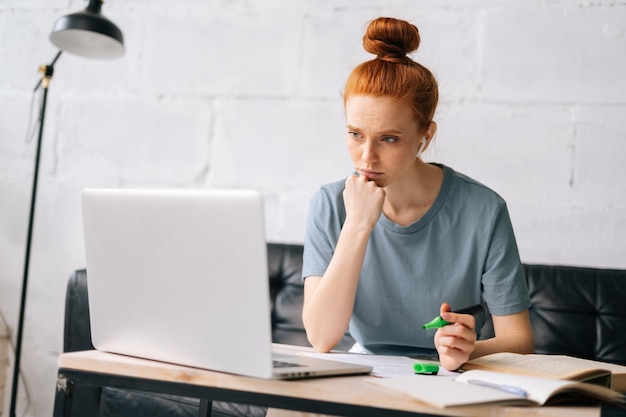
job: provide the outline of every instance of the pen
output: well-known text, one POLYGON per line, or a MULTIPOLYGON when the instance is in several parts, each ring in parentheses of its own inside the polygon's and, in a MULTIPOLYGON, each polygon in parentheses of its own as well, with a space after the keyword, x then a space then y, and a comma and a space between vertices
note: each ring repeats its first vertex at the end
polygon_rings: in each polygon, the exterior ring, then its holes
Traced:
MULTIPOLYGON (((448 325, 452 323, 442 319, 441 316, 437 316, 432 320, 422 326, 423 329, 427 329, 438 328, 448 325)), ((458 310, 452 312, 454 313, 461 314, 467 314, 476 315, 482 313, 484 310, 482 304, 478 304, 458 310)))
POLYGON ((508 393, 523 397, 528 397, 528 393, 523 389, 518 387, 507 385, 502 385, 488 382, 474 379, 467 379, 467 383, 496 389, 508 393))

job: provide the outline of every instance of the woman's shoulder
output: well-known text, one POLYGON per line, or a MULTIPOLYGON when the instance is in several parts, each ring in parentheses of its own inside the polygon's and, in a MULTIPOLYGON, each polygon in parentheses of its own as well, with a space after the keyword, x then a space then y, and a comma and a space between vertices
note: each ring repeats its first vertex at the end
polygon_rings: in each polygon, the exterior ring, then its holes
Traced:
POLYGON ((310 221, 321 222, 327 223, 327 225, 334 229, 340 230, 342 224, 345 219, 345 208, 343 198, 343 191, 345 187, 345 180, 341 180, 325 184, 319 187, 312 197, 310 202, 309 211, 309 217, 310 221))
POLYGON ((343 192, 345 188, 345 179, 342 179, 322 185, 315 194, 326 197, 324 198, 329 198, 333 200, 342 197, 343 192))
POLYGON ((494 190, 480 181, 473 178, 465 174, 444 165, 444 169, 447 173, 450 179, 450 186, 452 189, 452 195, 455 195, 463 200, 468 200, 501 206, 506 204, 504 198, 494 190))
POLYGON ((324 208, 334 211, 343 207, 343 191, 345 187, 345 179, 321 185, 313 195, 311 201, 313 207, 324 208))

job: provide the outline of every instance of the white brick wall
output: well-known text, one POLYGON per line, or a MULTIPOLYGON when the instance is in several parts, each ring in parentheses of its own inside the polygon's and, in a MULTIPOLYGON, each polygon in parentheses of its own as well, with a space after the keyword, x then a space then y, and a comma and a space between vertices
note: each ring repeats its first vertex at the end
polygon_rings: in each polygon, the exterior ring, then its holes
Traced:
MULTIPOLYGON (((57 355, 62 348, 64 290, 70 271, 84 266, 79 191, 86 186, 255 187, 267 196, 267 227, 269 240, 300 242, 309 198, 319 184, 341 178, 351 170, 344 144, 343 115, 340 93, 351 67, 368 58, 360 46, 366 22, 383 14, 409 19, 419 25, 423 43, 414 57, 431 68, 440 81, 441 96, 436 142, 425 158, 447 164, 491 186, 508 200, 523 261, 626 268, 626 188, 620 179, 626 175, 626 50, 626 2, 613 0, 401 0, 325 0, 211 1, 189 0, 108 0, 102 11, 125 31, 127 53, 119 60, 101 61, 63 55, 57 64, 50 89, 44 139, 22 364, 29 400, 27 416, 51 415, 57 355)), ((46 39, 56 17, 84 8, 82 0, 0 0, 0 311, 13 330, 17 319, 35 140, 25 141, 33 86, 38 81, 37 67, 50 61, 57 51, 46 39)))

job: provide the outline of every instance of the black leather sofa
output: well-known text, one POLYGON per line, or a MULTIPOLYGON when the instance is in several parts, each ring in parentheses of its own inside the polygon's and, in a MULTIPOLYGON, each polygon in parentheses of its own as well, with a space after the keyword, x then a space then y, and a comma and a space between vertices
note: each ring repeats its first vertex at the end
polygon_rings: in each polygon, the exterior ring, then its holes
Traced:
MULTIPOLYGON (((565 354, 626 365, 626 270, 612 270, 562 266, 524 265, 532 303, 531 316, 535 337, 536 353, 565 354)), ((308 346, 301 319, 303 288, 301 279, 302 245, 293 244, 268 243, 268 272, 272 312, 273 338, 274 342, 308 346)), ((199 402, 194 399, 142 393, 111 388, 96 388, 77 385, 73 389, 70 415, 83 417, 136 416, 198 416, 199 402)), ((70 277, 67 289, 64 338, 64 352, 92 349, 87 294, 87 275, 85 270, 77 270, 70 277)), ((266 410, 261 407, 219 402, 214 402, 212 415, 217 417, 234 416, 263 416, 266 410)), ((347 334, 337 348, 348 349, 353 341, 347 334)), ((487 338, 494 334, 488 322, 482 330, 482 338, 487 338)))

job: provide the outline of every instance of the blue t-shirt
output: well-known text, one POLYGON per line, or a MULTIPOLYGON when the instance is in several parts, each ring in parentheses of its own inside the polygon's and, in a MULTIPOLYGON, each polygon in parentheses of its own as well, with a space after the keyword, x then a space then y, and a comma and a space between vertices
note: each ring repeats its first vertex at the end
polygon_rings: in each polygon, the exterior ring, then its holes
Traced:
MULTIPOLYGON (((443 184, 434 204, 424 216, 410 226, 399 226, 382 214, 370 236, 358 285, 355 304, 349 326, 350 335, 364 348, 372 353, 408 355, 425 353, 434 349, 433 330, 424 330, 420 327, 437 315, 442 302, 448 302, 454 310, 481 303, 485 304, 492 315, 509 315, 529 308, 530 302, 522 265, 505 201, 492 190, 472 179, 440 164, 444 172, 443 184)), ((308 216, 304 247, 303 276, 323 276, 331 260, 346 216, 342 193, 346 184, 344 180, 322 186, 312 199, 308 216)), ((476 316, 476 329, 480 329, 485 321, 486 313, 476 316)))

